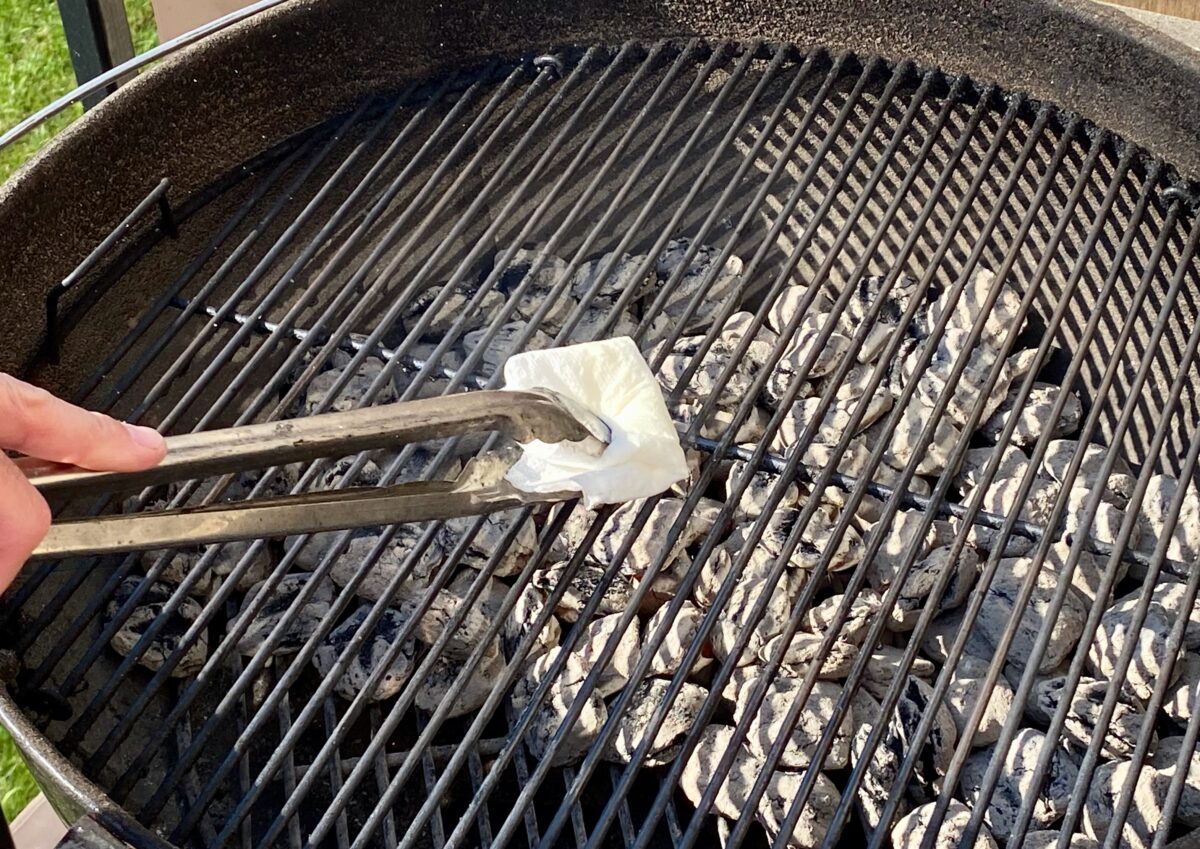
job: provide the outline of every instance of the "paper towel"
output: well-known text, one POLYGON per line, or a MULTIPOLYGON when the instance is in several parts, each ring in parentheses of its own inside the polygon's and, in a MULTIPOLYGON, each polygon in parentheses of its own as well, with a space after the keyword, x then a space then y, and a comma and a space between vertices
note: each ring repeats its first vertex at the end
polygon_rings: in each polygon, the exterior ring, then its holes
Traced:
POLYGON ((580 491, 587 508, 656 495, 689 475, 688 465, 659 386, 637 346, 628 336, 580 344, 555 349, 523 352, 510 357, 503 366, 506 388, 517 390, 548 389, 580 403, 603 420, 613 431, 610 444, 600 457, 592 457, 569 443, 550 444, 536 440, 524 446, 522 457, 507 471, 507 481, 526 492, 580 491))

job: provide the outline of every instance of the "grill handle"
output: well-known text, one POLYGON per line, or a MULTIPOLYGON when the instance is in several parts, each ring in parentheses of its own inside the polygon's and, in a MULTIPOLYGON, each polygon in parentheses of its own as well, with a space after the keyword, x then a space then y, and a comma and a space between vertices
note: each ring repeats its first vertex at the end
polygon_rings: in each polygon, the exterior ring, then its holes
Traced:
POLYGON ((96 472, 23 458, 17 461, 31 483, 45 495, 74 496, 125 491, 185 480, 393 447, 409 443, 497 430, 524 444, 537 439, 548 443, 575 442, 595 457, 604 452, 612 432, 597 416, 549 390, 493 390, 463 393, 293 419, 167 437, 167 454, 159 466, 139 472, 96 472))

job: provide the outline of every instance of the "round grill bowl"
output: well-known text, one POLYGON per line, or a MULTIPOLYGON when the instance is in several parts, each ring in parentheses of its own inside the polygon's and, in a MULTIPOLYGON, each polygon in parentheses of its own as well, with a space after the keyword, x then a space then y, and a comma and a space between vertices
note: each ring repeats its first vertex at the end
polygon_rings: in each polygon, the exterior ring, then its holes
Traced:
MULTIPOLYGON (((234 266, 242 276, 263 265, 262 291, 296 261, 330 216, 304 217, 306 204, 340 204, 367 174, 392 136, 448 78, 461 78, 433 113, 441 121, 474 80, 491 97, 522 59, 545 54, 570 74, 591 44, 607 46, 593 57, 602 68, 626 41, 674 40, 604 137, 619 138, 691 36, 715 48, 761 41, 761 56, 727 94, 721 120, 703 123, 734 67, 732 58, 696 94, 697 107, 672 122, 663 141, 653 140, 709 52, 702 48, 608 178, 615 187, 631 174, 643 149, 659 146, 595 252, 608 251, 646 209, 629 251, 647 250, 680 211, 674 230, 689 233, 723 204, 709 240, 715 243, 746 215, 736 252, 747 259, 762 247, 762 276, 845 278, 863 261, 871 273, 886 273, 898 255, 911 275, 921 276, 950 233, 938 272, 953 278, 978 248, 982 265, 1008 270, 1017 291, 1039 286, 1030 336, 1035 343, 1066 287, 1073 289, 1046 376, 1063 373, 1103 291, 1109 295, 1075 387, 1090 410, 1107 365, 1117 356, 1124 364, 1101 403, 1098 441, 1109 444, 1144 357, 1153 363, 1119 450, 1131 462, 1178 474, 1198 420, 1194 380, 1174 399, 1170 391, 1196 318, 1200 266, 1188 249, 1194 211, 1185 179, 1200 174, 1200 61, 1176 45, 1082 4, 1007 2, 989 5, 904 2, 879 9, 856 4, 505 4, 504 10, 412 3, 403 11, 362 0, 296 1, 187 49, 131 84, 56 140, 4 188, 0 200, 0 246, 11 315, 41 316, 46 295, 165 177, 179 224, 175 239, 141 224, 63 300, 67 331, 57 364, 41 356, 44 335, 39 320, 4 321, 0 366, 92 403, 113 392, 112 375, 95 370, 239 209, 251 209, 231 245, 269 208, 268 178, 297 185, 266 234, 234 266), (834 80, 796 159, 758 208, 751 197, 824 79, 834 80), (808 51, 817 51, 812 73, 745 174, 746 191, 721 197, 808 51), (743 129, 704 180, 704 167, 777 49, 788 43, 786 71, 764 88, 743 129), (975 109, 983 116, 963 154, 964 174, 949 181, 927 219, 921 209, 975 109), (865 250, 912 167, 919 173, 873 252, 865 250), (896 129, 908 120, 915 139, 895 147, 881 176, 871 176, 896 129), (779 233, 770 230, 791 189, 802 181, 809 186, 779 233), (671 173, 673 153, 695 138, 695 156, 671 173), (933 155, 917 159, 922 130, 939 136, 933 155), (1147 457, 1152 437, 1163 421, 1169 426, 1161 452, 1147 457), (839 112, 861 80, 860 100, 839 127, 839 112), (943 128, 933 125, 947 97, 956 101, 943 128), (667 189, 648 209, 653 187, 669 176, 667 189), (812 176, 803 173, 819 149, 825 160, 812 176), (922 235, 907 253, 902 243, 918 224, 922 235), (1107 216, 1097 218, 1110 190, 1116 193, 1107 216), (1173 283, 1180 293, 1158 321, 1173 283), (866 186, 873 201, 852 212, 866 186), (972 167, 988 173, 972 188, 972 167), (876 125, 870 115, 889 91, 876 125), (921 104, 906 118, 924 81, 921 104), (1008 211, 988 223, 998 202, 1008 211), (803 254, 787 268, 797 242, 803 254), (1129 345, 1116 345, 1128 324, 1129 345), (848 220, 854 235, 838 239, 848 220)), ((139 669, 109 694, 91 722, 78 721, 120 660, 104 652, 80 667, 101 630, 100 616, 71 632, 112 571, 99 570, 79 581, 64 572, 9 600, 6 644, 18 649, 25 667, 0 705, 59 811, 72 818, 90 810, 131 843, 159 843, 186 813, 183 806, 141 825, 124 809, 154 793, 145 780, 114 804, 105 794, 136 752, 133 738, 98 763, 92 754, 149 680, 139 669)), ((587 82, 556 103, 553 84, 535 93, 510 127, 501 123, 518 99, 508 96, 485 128, 497 132, 479 173, 466 178, 427 236, 430 245, 454 237, 428 273, 439 281, 486 238, 485 260, 515 237, 542 197, 537 190, 498 217, 544 149, 541 141, 520 150, 518 137, 542 109, 584 110, 579 132, 557 155, 562 162, 585 142, 603 109, 586 102, 587 82), (461 233, 453 228, 491 177, 498 177, 486 210, 461 233)), ((189 341, 184 330, 112 399, 115 413, 128 415, 189 341)), ((175 429, 191 428, 212 406, 243 364, 235 356, 178 418, 175 429)), ((548 239, 600 165, 598 157, 554 206, 530 242, 548 239)), ((199 370, 174 383, 145 414, 150 421, 168 415, 199 370)), ((469 126, 482 105, 453 118, 449 141, 472 135, 464 159, 481 149, 469 126)), ((426 127, 405 140, 386 176, 395 176, 430 134, 426 127)), ((344 283, 375 242, 370 239, 342 259, 333 279, 344 283)), ((170 687, 143 706, 148 722, 170 713, 170 687)), ((415 166, 408 185, 418 187, 437 170, 437 160, 415 166)), ((572 249, 586 236, 587 217, 563 238, 572 249)), ((283 360, 283 353, 258 366, 264 381, 283 360)), ((419 258, 392 271, 398 280, 420 268, 419 258)), ((364 194, 361 209, 381 196, 382 179, 364 194)), ((234 404, 209 425, 230 424, 239 410, 234 404)), ((331 245, 352 231, 352 219, 334 228, 331 245)), ((169 316, 158 319, 147 338, 167 332, 169 316)), ((401 192, 392 215, 414 196, 401 192)))

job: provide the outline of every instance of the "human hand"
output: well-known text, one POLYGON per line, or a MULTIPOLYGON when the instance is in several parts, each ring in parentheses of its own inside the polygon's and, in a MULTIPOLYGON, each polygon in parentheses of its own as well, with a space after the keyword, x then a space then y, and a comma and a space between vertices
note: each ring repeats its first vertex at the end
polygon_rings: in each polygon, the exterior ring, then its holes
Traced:
MULTIPOLYGON (((123 423, 100 413, 88 411, 56 398, 48 392, 0 372, 0 448, 53 462, 69 464, 96 471, 135 471, 157 465, 167 453, 163 437, 152 429, 123 423)), ((0 593, 8 587, 27 558, 45 535, 52 521, 49 506, 11 459, 0 454, 0 593)))

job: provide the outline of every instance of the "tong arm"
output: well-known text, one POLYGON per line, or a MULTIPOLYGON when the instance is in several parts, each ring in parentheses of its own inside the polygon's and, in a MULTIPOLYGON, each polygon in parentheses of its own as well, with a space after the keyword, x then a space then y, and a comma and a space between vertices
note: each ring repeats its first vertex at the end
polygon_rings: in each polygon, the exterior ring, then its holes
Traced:
POLYGON ((364 487, 307 493, 228 504, 56 522, 29 559, 36 560, 99 555, 226 542, 246 539, 280 537, 294 534, 349 529, 476 515, 537 503, 560 501, 579 496, 577 492, 525 493, 503 480, 481 487, 469 480, 463 482, 429 481, 381 487, 364 487))
POLYGON ((494 390, 463 393, 300 418, 167 437, 167 455, 159 466, 139 472, 97 472, 28 460, 18 461, 30 482, 44 494, 72 496, 130 490, 178 481, 398 446, 403 444, 479 432, 500 431, 525 444, 536 439, 549 443, 571 441, 597 456, 606 448, 611 432, 599 418, 547 390, 526 391, 494 390))

